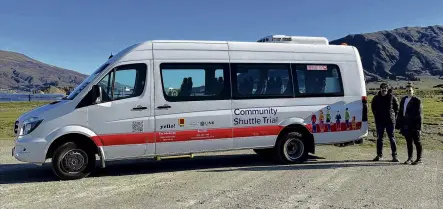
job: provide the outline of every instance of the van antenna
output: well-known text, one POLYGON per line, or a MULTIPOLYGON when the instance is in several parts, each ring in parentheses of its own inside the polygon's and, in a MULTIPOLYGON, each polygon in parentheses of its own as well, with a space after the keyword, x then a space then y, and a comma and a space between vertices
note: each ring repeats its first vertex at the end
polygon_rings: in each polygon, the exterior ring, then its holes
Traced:
POLYGON ((111 59, 113 56, 112 51, 111 54, 108 59, 111 59))

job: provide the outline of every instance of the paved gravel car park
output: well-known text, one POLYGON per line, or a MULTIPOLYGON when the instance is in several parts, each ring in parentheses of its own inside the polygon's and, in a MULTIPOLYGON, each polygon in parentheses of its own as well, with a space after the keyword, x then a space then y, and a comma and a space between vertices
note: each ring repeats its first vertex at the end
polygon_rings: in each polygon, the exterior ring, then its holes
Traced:
MULTIPOLYGON (((319 146, 315 157, 305 164, 295 165, 276 165, 262 159, 250 150, 199 154, 193 159, 179 159, 159 161, 147 160, 136 160, 108 163, 107 168, 98 170, 90 177, 74 181, 60 181, 53 176, 50 165, 39 166, 17 162, 11 155, 12 141, 0 139, 0 208, 206 208, 360 208, 443 208, 443 151, 426 151, 423 165, 415 166, 389 162, 389 149, 385 148, 386 162, 371 162, 375 149, 358 146, 351 146, 342 148, 331 146, 319 146)), ((406 152, 405 147, 400 147, 400 159, 404 161, 406 152)))

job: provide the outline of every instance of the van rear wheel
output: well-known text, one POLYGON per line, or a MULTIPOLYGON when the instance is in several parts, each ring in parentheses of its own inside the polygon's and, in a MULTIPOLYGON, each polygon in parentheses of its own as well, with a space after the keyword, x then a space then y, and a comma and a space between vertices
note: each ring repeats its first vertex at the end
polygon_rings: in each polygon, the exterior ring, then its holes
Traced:
POLYGON ((274 155, 277 161, 281 163, 289 164, 296 163, 301 163, 306 161, 308 157, 309 150, 308 145, 306 140, 301 133, 297 132, 289 132, 284 135, 278 140, 276 145, 274 148, 274 155))
POLYGON ((52 165, 53 171, 60 179, 65 180, 69 180, 80 179, 86 177, 91 173, 95 166, 95 154, 87 149, 81 147, 73 142, 67 142, 58 147, 55 151, 52 158, 52 165))

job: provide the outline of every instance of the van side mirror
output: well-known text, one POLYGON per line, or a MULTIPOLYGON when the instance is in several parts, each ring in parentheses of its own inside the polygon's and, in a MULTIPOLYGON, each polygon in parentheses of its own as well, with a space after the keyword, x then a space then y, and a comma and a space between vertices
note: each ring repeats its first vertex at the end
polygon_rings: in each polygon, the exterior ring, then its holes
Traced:
POLYGON ((102 89, 100 85, 93 85, 92 88, 92 100, 94 104, 98 104, 102 102, 102 89))

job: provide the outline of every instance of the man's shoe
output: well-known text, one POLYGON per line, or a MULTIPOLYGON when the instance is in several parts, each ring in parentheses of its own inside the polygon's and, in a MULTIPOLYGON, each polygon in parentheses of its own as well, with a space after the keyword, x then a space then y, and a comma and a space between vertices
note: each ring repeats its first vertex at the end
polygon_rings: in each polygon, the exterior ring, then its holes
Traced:
POLYGON ((379 161, 383 159, 382 156, 377 156, 372 160, 375 161, 379 161))
POLYGON ((412 160, 411 159, 407 159, 404 163, 405 164, 411 164, 412 162, 412 160))
POLYGON ((399 162, 398 158, 397 157, 393 157, 392 162, 399 162))
POLYGON ((422 164, 422 163, 421 159, 418 159, 411 164, 414 165, 422 164))

